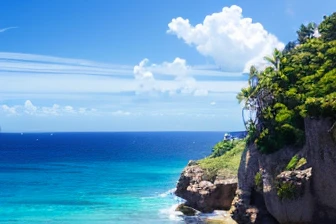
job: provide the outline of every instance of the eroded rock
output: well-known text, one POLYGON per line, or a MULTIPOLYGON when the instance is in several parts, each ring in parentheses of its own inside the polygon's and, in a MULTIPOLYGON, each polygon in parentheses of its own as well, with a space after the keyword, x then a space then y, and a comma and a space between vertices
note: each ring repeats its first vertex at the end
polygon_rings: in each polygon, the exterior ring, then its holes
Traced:
POLYGON ((335 124, 333 120, 329 119, 315 119, 305 118, 306 142, 305 146, 301 148, 287 147, 269 155, 265 155, 258 153, 254 145, 250 145, 242 156, 238 173, 239 183, 238 193, 233 203, 231 210, 234 219, 239 223, 298 223, 335 223, 336 217, 336 180, 335 176, 336 164, 336 143, 334 137, 335 124), (295 154, 304 159, 308 162, 297 170, 289 171, 284 171, 286 166, 295 154), (259 196, 254 182, 254 178, 257 172, 262 172, 262 187, 261 196, 259 196), (264 221, 267 218, 275 218, 274 222, 264 221), (262 203, 256 203, 256 197, 262 203))
POLYGON ((189 162, 188 166, 184 169, 178 181, 175 194, 180 197, 188 201, 184 204, 205 213, 211 212, 217 209, 220 210, 228 210, 231 206, 232 201, 237 187, 237 180, 236 178, 224 180, 225 179, 217 179, 213 182, 207 179, 205 173, 197 164, 189 162))

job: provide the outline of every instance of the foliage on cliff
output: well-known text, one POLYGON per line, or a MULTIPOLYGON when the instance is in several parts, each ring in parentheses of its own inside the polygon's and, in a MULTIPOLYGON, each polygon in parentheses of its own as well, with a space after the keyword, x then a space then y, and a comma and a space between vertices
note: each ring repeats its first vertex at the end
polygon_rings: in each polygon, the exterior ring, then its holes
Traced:
POLYGON ((210 158, 215 158, 224 155, 224 154, 232 149, 237 145, 239 141, 233 140, 224 140, 219 142, 213 147, 212 151, 212 155, 211 153, 210 158))
POLYGON ((198 163, 202 169, 206 171, 209 176, 210 179, 214 178, 217 175, 221 175, 227 177, 236 176, 237 174, 241 156, 245 148, 245 144, 246 144, 245 140, 235 140, 234 147, 230 150, 226 151, 222 156, 216 157, 210 156, 204 159, 198 161, 198 163))
POLYGON ((257 122, 251 121, 248 139, 256 144, 259 150, 265 153, 271 153, 287 145, 294 145, 299 146, 304 143, 304 117, 311 117, 317 118, 324 117, 328 117, 336 120, 336 13, 329 16, 324 17, 324 21, 319 25, 311 23, 306 26, 302 24, 298 33, 298 41, 288 43, 283 51, 275 50, 272 57, 264 57, 272 65, 259 72, 253 66, 250 72, 249 87, 243 89, 237 96, 238 101, 245 101, 247 109, 257 109, 257 122), (258 84, 253 88, 251 84, 254 77, 258 77, 258 84))

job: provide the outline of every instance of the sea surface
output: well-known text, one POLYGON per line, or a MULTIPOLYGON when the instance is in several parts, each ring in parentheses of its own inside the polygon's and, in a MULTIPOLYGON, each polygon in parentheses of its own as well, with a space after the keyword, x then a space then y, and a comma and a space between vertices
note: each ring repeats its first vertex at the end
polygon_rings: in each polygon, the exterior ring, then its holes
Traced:
POLYGON ((224 132, 126 132, 122 133, 0 133, 0 223, 47 224, 99 224, 116 223, 120 224, 147 223, 169 224, 184 223, 183 218, 173 210, 183 200, 173 195, 174 188, 182 170, 189 160, 202 158, 210 154, 213 145, 223 138, 224 132))

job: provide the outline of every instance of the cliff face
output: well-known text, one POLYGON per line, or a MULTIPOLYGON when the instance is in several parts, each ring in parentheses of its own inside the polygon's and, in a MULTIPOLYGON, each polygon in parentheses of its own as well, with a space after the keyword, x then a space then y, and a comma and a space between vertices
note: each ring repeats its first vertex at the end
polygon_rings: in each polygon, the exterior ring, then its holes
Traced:
POLYGON ((231 206, 232 201, 237 187, 237 178, 229 179, 223 179, 217 178, 214 180, 209 180, 207 176, 203 170, 196 164, 192 162, 189 162, 188 166, 184 169, 178 181, 175 193, 178 196, 186 200, 185 205, 196 209, 202 212, 211 212, 216 209, 221 210, 228 210, 231 206))
POLYGON ((336 143, 335 139, 336 133, 335 126, 330 119, 324 119, 316 120, 307 118, 305 121, 306 139, 306 143, 304 147, 300 149, 294 148, 286 148, 269 155, 263 155, 258 152, 254 145, 250 145, 242 156, 238 174, 238 193, 234 201, 232 209, 233 218, 240 223, 335 223, 336 217, 336 143), (286 166, 295 154, 306 160, 306 164, 290 171, 285 171, 286 166), (261 178, 258 184, 256 176, 259 172, 261 178), (276 220, 271 220, 273 216, 276 220))

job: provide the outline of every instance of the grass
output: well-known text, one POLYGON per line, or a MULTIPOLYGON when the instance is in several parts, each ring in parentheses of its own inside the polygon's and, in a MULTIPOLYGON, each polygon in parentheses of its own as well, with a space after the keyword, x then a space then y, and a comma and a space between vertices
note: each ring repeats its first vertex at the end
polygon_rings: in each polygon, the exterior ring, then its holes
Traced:
POLYGON ((230 177, 237 176, 239 164, 240 164, 241 156, 245 148, 245 144, 246 144, 245 140, 236 140, 238 141, 236 145, 232 149, 221 156, 214 158, 210 156, 201 160, 198 161, 198 163, 203 170, 205 170, 209 180, 214 180, 217 176, 230 177))

